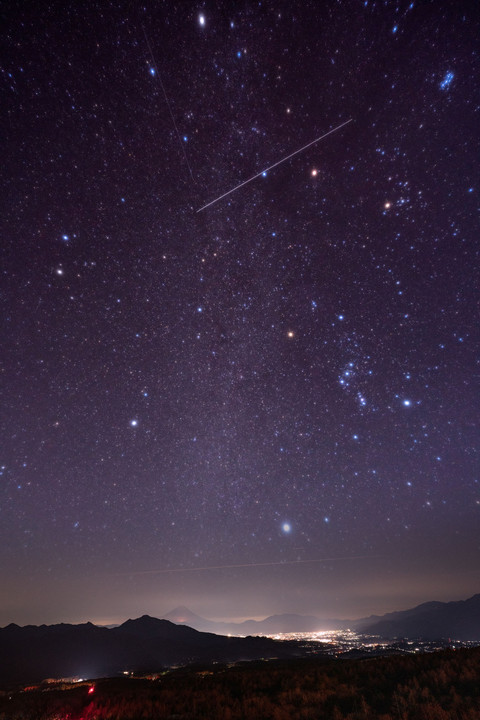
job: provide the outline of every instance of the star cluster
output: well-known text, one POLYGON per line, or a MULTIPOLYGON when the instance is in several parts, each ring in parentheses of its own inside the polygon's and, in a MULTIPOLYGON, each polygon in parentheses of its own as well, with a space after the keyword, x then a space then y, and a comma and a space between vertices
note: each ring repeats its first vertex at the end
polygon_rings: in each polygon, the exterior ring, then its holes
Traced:
POLYGON ((390 610, 429 599, 456 599, 479 590, 480 498, 478 451, 478 231, 479 19, 470 3, 289 2, 196 4, 167 1, 137 5, 110 1, 42 8, 26 3, 9 9, 3 64, 2 361, 3 382, 0 511, 1 621, 30 622, 124 617, 148 611, 158 616, 180 603, 209 616, 265 615, 289 610, 351 616, 390 610), (277 167, 273 164, 351 117, 351 123, 277 167), (199 213, 200 208, 257 173, 261 176, 199 213))

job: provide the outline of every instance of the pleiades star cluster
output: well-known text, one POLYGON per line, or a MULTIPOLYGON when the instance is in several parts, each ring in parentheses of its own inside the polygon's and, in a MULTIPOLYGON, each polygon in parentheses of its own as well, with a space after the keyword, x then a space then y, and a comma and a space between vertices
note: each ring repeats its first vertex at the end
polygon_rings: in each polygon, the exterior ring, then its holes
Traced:
POLYGON ((479 13, 472 2, 287 1, 257 2, 88 2, 82 3, 10 3, 2 8, 1 97, 2 178, 1 249, 2 378, 0 472, 0 622, 116 621, 148 612, 159 617, 180 603, 207 617, 253 617, 291 610, 326 617, 353 617, 407 607, 422 601, 460 599, 478 591, 480 576, 479 391, 479 13), (278 165, 279 161, 344 123, 342 127, 278 165), (256 178, 211 205, 203 207, 257 174, 256 178))

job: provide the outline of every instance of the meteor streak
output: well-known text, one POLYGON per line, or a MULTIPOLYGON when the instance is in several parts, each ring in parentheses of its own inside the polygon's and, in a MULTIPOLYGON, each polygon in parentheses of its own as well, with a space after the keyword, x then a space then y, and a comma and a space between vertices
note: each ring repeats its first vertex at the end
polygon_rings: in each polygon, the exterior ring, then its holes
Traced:
POLYGON ((219 201, 240 188, 272 169, 296 155, 300 153, 329 135, 335 132, 349 123, 352 122, 352 118, 344 122, 312 141, 306 145, 285 157, 268 167, 264 169, 245 181, 244 181, 232 189, 208 203, 195 212, 198 213, 219 201))
POLYGON ((156 76, 157 76, 161 86, 166 104, 168 108, 176 133, 179 142, 182 149, 183 155, 189 171, 192 181, 195 182, 191 167, 189 163, 188 159, 175 119, 160 73, 158 69, 157 63, 145 29, 143 26, 142 28, 145 38, 152 60, 156 76))
POLYGON ((303 560, 283 561, 254 563, 234 564, 211 566, 207 566, 184 568, 175 568, 148 570, 125 573, 121 573, 121 575, 137 576, 138 575, 175 573, 214 570, 233 569, 255 567, 278 566, 284 566, 298 564, 312 564, 343 560, 350 560, 363 559, 375 557, 377 558, 382 556, 360 555, 355 556, 337 557, 324 558, 312 560, 303 560))

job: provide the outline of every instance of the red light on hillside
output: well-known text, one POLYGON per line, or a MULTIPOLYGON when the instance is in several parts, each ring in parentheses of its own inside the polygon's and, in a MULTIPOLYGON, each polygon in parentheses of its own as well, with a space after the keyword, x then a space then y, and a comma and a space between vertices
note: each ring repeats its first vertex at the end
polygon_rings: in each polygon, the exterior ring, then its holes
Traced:
POLYGON ((88 690, 88 694, 93 694, 95 688, 93 687, 95 686, 90 686, 88 690))

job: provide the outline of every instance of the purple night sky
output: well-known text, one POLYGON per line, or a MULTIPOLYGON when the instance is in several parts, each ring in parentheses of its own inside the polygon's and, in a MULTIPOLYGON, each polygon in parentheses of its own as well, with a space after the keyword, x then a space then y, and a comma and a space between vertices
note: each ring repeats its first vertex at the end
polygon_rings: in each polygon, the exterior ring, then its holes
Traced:
POLYGON ((8 3, 3 9, 1 144, 2 148, 1 276, 0 623, 113 622, 147 613, 160 617, 180 603, 207 617, 260 617, 279 612, 300 612, 325 617, 355 617, 409 607, 424 601, 464 599, 480 590, 479 353, 479 237, 480 17, 472 2, 287 1, 255 2, 90 2, 8 3), (350 119, 350 123, 198 213, 201 207, 350 119))

